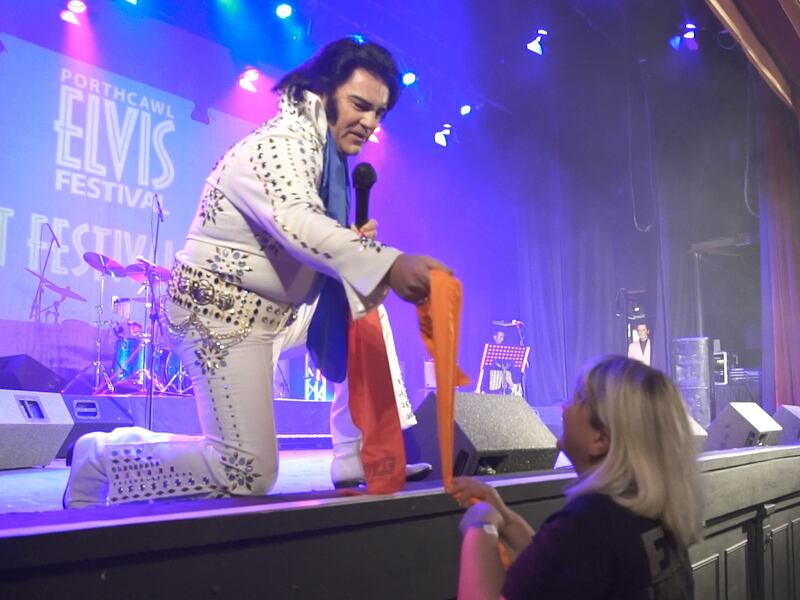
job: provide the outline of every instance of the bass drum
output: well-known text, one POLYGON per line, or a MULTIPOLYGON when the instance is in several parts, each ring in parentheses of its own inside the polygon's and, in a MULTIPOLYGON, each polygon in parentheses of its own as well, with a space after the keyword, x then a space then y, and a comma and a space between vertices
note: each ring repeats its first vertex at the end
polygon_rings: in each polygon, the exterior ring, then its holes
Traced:
POLYGON ((192 384, 188 373, 183 364, 175 353, 167 349, 158 349, 154 359, 154 370, 160 383, 163 392, 179 394, 183 395, 191 393, 192 384))

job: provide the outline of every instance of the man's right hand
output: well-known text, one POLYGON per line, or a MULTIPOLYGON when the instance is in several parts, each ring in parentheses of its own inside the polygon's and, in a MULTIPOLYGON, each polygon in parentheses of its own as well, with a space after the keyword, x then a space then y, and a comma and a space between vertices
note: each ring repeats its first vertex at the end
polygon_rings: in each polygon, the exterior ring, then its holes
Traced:
POLYGON ((396 258, 387 275, 386 282, 393 291, 404 300, 419 305, 428 299, 430 292, 430 284, 429 271, 433 269, 442 270, 453 273, 448 267, 436 259, 422 255, 402 254, 396 258))

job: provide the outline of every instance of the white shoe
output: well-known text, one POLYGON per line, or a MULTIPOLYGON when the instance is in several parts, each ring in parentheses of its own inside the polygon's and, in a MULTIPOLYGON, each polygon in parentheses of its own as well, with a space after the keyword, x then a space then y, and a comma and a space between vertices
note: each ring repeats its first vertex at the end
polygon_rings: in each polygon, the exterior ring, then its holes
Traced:
MULTIPOLYGON (((333 458, 331 464, 331 479, 335 488, 348 488, 357 487, 365 484, 365 476, 360 454, 360 440, 333 444, 333 458)), ((429 475, 432 471, 432 465, 428 463, 415 463, 406 465, 405 471, 406 475, 406 481, 420 481, 429 475)))

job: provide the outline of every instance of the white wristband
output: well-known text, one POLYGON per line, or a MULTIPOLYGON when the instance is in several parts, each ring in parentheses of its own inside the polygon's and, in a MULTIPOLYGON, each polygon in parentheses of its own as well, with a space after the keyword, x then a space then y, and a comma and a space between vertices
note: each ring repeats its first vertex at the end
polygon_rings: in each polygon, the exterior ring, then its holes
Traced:
POLYGON ((499 538, 499 534, 498 530, 496 526, 490 523, 486 522, 476 522, 470 524, 468 528, 476 528, 480 527, 486 533, 499 538))

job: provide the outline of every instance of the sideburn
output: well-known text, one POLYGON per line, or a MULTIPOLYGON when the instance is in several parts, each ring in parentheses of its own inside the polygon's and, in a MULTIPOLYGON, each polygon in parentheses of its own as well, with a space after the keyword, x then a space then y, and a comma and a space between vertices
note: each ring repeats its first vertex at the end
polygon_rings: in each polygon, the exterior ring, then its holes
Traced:
POLYGON ((325 105, 326 117, 329 125, 335 125, 338 119, 338 108, 334 99, 330 96, 325 99, 325 105))

